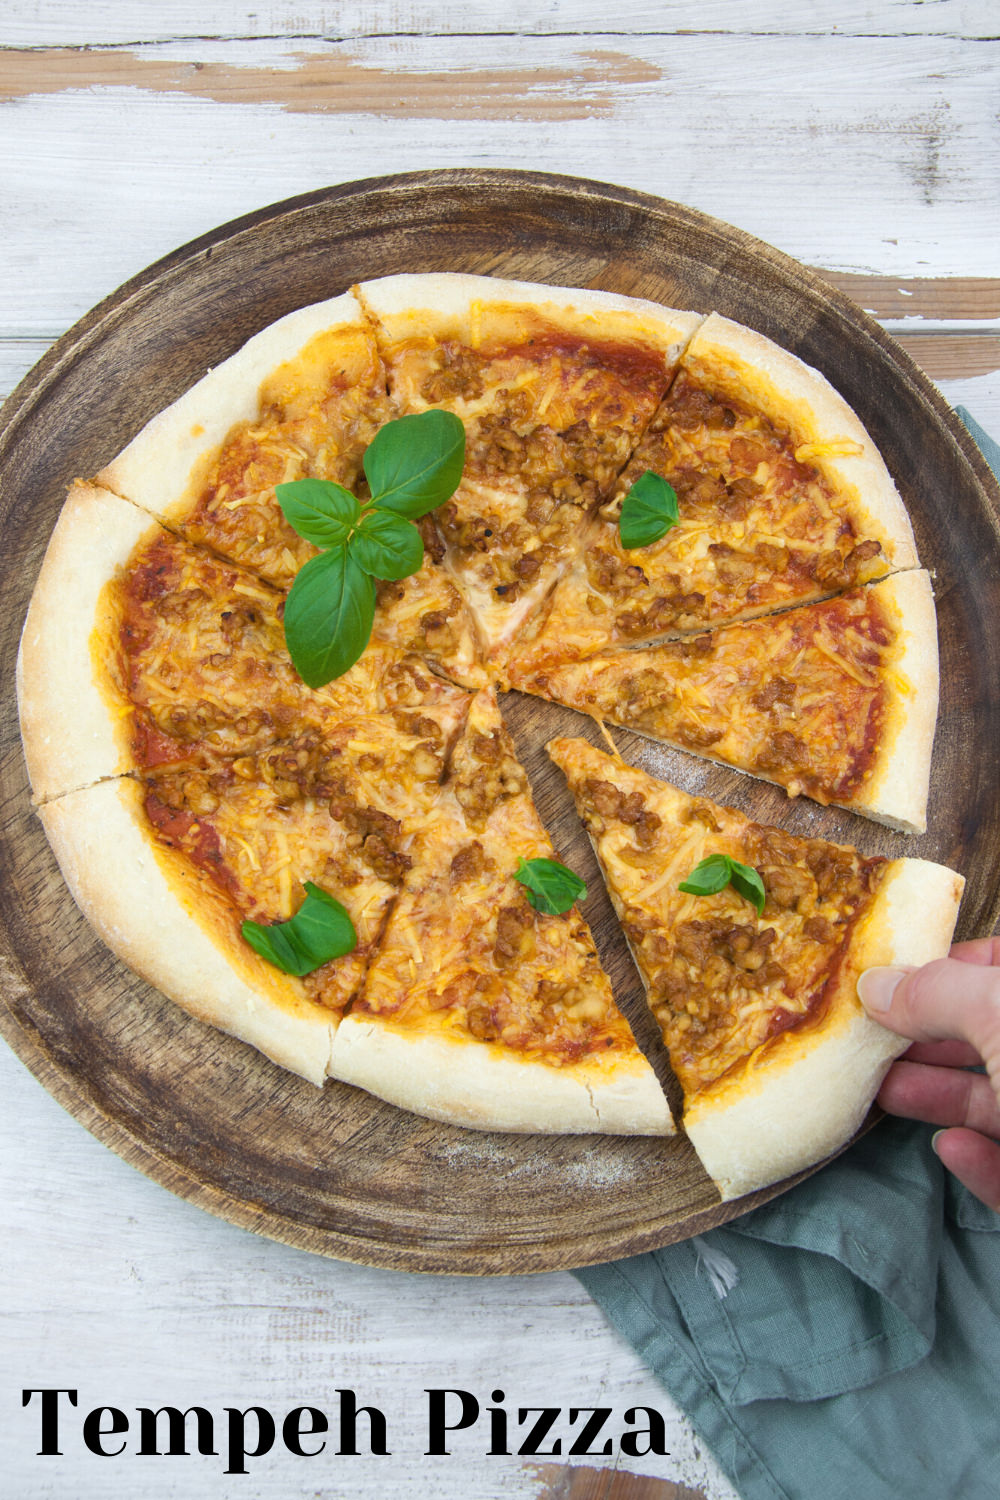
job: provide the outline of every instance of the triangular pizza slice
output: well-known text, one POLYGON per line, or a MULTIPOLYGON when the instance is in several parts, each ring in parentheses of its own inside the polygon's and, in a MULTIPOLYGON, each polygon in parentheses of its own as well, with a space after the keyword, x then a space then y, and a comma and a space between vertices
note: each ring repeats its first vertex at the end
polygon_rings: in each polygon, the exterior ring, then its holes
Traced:
POLYGON ((396 276, 361 284, 356 290, 376 321, 392 395, 400 412, 419 412, 435 406, 458 414, 466 428, 466 464, 460 487, 435 514, 451 567, 475 613, 487 651, 500 660, 523 623, 536 610, 567 561, 584 520, 608 497, 667 387, 681 350, 701 316, 609 293, 444 273, 396 276))
MULTIPOLYGON (((308 478, 332 481, 364 496, 363 454, 378 430, 399 413, 387 394, 386 377, 371 324, 351 293, 290 313, 258 334, 155 417, 97 477, 98 484, 150 512, 166 527, 252 572, 276 588, 288 591, 302 565, 319 551, 287 522, 276 495, 276 486, 308 478)), ((427 543, 424 566, 403 585, 379 584, 375 634, 397 649, 418 649, 452 678, 477 688, 484 681, 472 621, 453 582, 439 566, 441 545, 431 521, 420 524, 427 543)))
POLYGON ((727 1200, 787 1176, 838 1150, 857 1129, 890 1062, 908 1043, 868 1019, 856 996, 856 977, 872 964, 921 965, 947 952, 964 881, 952 871, 924 860, 867 858, 851 848, 816 839, 803 839, 754 822, 741 813, 686 794, 574 738, 552 741, 548 752, 564 773, 594 847, 685 1097, 684 1126, 705 1167, 727 1200))
POLYGON ((910 833, 924 831, 938 695, 938 658, 935 611, 929 574, 913 569, 833 598, 643 649, 601 652, 581 661, 510 674, 511 686, 782 785, 792 796, 804 794, 824 804, 833 803, 910 833))
POLYGON ((910 522, 881 457, 856 415, 821 374, 754 331, 713 314, 702 323, 684 352, 676 379, 548 607, 515 658, 524 670, 585 657, 610 645, 634 646, 824 597, 918 564, 910 522), (655 541, 626 547, 622 534, 622 509, 633 486, 648 472, 668 482, 677 496, 677 520, 655 541))
POLYGON ((431 819, 423 853, 408 873, 361 995, 337 1033, 331 1064, 331 1074, 430 1118, 486 1130, 663 1134, 673 1129, 666 1100, 614 999, 587 924, 575 906, 553 914, 535 908, 517 877, 523 862, 555 860, 554 850, 534 808, 524 770, 517 761, 491 691, 478 695, 452 757, 451 772, 431 819))
POLYGON ((381 425, 396 414, 386 392, 385 373, 372 330, 356 298, 349 293, 290 313, 262 330, 152 419, 97 477, 98 483, 149 511, 165 524, 285 589, 316 549, 297 535, 285 519, 275 496, 275 485, 308 477, 331 480, 351 489, 359 482, 364 451, 381 425))
POLYGON ((320 690, 307 689, 288 657, 282 622, 285 594, 250 571, 164 529, 141 510, 97 485, 72 487, 50 542, 23 632, 18 669, 18 686, 26 755, 35 799, 40 802, 106 777, 148 768, 190 765, 254 753, 309 729, 321 731, 346 719, 393 712, 447 720, 465 711, 466 694, 435 676, 415 654, 431 633, 438 643, 451 641, 445 598, 439 620, 423 607, 428 601, 417 580, 404 580, 377 618, 372 640, 357 664, 320 690), (384 628, 391 616, 398 628, 384 628))

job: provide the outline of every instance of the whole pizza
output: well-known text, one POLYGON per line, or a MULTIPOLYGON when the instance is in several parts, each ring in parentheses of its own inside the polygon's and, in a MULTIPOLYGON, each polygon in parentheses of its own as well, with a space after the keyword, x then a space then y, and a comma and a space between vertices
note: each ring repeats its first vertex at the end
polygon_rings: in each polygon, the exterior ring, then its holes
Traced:
MULTIPOLYGON (((168 997, 317 1084, 334 1077, 434 1119, 490 1130, 667 1134, 675 1129, 661 1086, 617 1005, 578 902, 586 888, 554 851, 500 709, 510 688, 577 710, 605 738, 609 722, 910 833, 924 829, 938 690, 934 597, 904 507, 866 430, 823 377, 755 332, 726 320, 616 295, 458 274, 391 276, 281 318, 161 413, 105 469, 71 487, 31 601, 18 664, 22 733, 35 803, 73 896, 111 948, 168 997)), ((864 1017, 854 983, 870 964, 921 964, 948 949, 962 878, 922 859, 867 859, 846 846, 792 836, 669 786, 580 738, 550 744, 587 829, 686 1102, 682 1124, 724 1197, 733 1197, 822 1159, 854 1133, 901 1041, 864 1017)))

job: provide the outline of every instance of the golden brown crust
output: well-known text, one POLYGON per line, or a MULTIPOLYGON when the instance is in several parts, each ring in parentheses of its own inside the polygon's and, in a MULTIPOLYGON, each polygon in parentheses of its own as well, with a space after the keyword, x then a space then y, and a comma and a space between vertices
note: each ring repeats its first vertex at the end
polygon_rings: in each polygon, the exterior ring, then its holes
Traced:
POLYGON ((127 701, 116 668, 121 614, 110 584, 139 543, 164 534, 146 513, 99 486, 79 483, 72 486, 53 533, 31 601, 20 644, 17 680, 22 739, 35 801, 39 803, 133 768, 127 701))

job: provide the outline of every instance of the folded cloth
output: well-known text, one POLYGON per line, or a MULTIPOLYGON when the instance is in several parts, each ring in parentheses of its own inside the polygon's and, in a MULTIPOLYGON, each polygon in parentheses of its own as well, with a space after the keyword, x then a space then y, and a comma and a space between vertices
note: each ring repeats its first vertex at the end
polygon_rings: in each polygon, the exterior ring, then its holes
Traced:
MULTIPOLYGON (((931 1126, 888 1118, 829 1166, 773 1202, 698 1238, 627 1260, 581 1270, 575 1274, 687 1414, 745 1500, 996 1500, 1000 1495, 1000 1220, 945 1171, 930 1147, 931 1126)), ((961 407, 958 412, 1000 478, 1000 449, 961 407)))

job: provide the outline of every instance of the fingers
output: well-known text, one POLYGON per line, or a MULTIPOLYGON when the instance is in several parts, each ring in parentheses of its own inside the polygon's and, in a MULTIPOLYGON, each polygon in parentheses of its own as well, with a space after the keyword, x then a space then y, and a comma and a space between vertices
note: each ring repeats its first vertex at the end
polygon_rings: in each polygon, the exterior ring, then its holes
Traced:
POLYGON ((878 1095, 878 1103, 890 1113, 947 1127, 961 1126, 1000 1140, 1000 1108, 988 1078, 981 1074, 964 1072, 960 1069, 929 1066, 903 1059, 892 1065, 878 1095))
POLYGON ((941 1161, 973 1194, 1000 1213, 1000 981, 1000 939, 986 939, 954 946, 949 957, 915 969, 882 967, 869 970, 858 980, 858 994, 868 1014, 891 1031, 912 1039, 915 1045, 889 1070, 878 1096, 881 1106, 892 1113, 941 1125, 932 1142, 941 1161), (964 1071, 979 1061, 986 1065, 987 1075, 964 1071))
POLYGON ((1000 966, 1000 937, 979 939, 953 945, 948 956, 962 962, 988 966, 1000 966))
POLYGON ((934 1149, 944 1165, 978 1198, 995 1211, 1000 1213, 1000 1146, 969 1129, 957 1128, 939 1132, 933 1139, 934 1149))
POLYGON ((858 994, 870 1016, 894 1032, 922 1043, 956 1038, 972 1045, 994 1075, 1000 1077, 1000 968, 979 961, 979 944, 962 946, 976 951, 976 958, 943 958, 918 969, 878 968, 868 970, 858 981, 858 994))
POLYGON ((948 1040, 936 1042, 914 1042, 903 1055, 908 1061, 933 1065, 945 1068, 961 1068, 977 1066, 982 1060, 977 1050, 968 1043, 959 1041, 948 1040))

